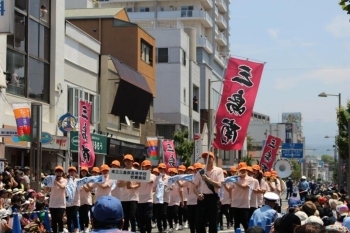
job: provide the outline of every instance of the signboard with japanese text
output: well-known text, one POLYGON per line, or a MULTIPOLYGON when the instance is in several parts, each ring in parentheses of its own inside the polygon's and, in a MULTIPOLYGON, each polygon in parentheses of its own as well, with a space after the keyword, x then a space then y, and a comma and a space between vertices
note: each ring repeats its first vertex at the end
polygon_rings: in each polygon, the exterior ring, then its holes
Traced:
POLYGON ((194 143, 195 141, 194 147, 195 145, 194 152, 194 158, 196 158, 200 156, 201 156, 202 152, 202 141, 201 134, 194 134, 194 143))
POLYGON ((266 141, 263 151, 260 161, 260 165, 262 172, 269 171, 273 168, 274 161, 275 163, 277 153, 280 145, 281 144, 281 140, 280 138, 269 135, 266 141))
POLYGON ((227 151, 232 150, 241 150, 244 144, 255 101, 257 94, 264 66, 264 64, 235 58, 229 58, 226 74, 224 78, 223 90, 221 99, 216 116, 216 137, 214 141, 213 146, 218 149, 227 151))
MULTIPOLYGON (((92 143, 94 147, 95 154, 107 155, 107 137, 103 135, 95 134, 92 133, 91 135, 92 143)), ((75 152, 79 151, 78 150, 78 143, 79 145, 78 138, 78 132, 76 131, 71 131, 70 134, 70 151, 75 152)))
POLYGON ((109 179, 114 180, 130 181, 139 182, 150 182, 150 176, 151 172, 148 170, 137 170, 127 169, 111 168, 109 174, 109 179))
POLYGON ((12 129, 0 128, 0 137, 8 137, 17 136, 17 129, 12 129))
POLYGON ((47 149, 64 150, 68 150, 68 138, 63 136, 59 136, 51 135, 51 139, 50 142, 43 144, 42 145, 43 148, 47 149))
POLYGON ((297 159, 302 159, 303 157, 304 146, 303 143, 283 143, 282 146, 282 156, 280 157, 284 158, 297 159))
POLYGON ((79 103, 79 138, 78 155, 80 159, 80 166, 93 167, 95 162, 95 155, 94 148, 90 131, 90 126, 91 118, 90 120, 91 113, 92 103, 84 100, 80 100, 79 103))
POLYGON ((174 141, 172 140, 164 140, 162 141, 163 155, 163 160, 167 167, 167 168, 176 167, 178 166, 177 162, 177 158, 174 145, 174 141))
MULTIPOLYGON (((14 0, 0 0, 0 34, 13 34, 14 30, 14 24, 15 20, 14 19, 14 0)), ((17 23, 20 24, 21 24, 21 22, 19 19, 17 23)), ((24 24, 23 21, 22 24, 24 24)))

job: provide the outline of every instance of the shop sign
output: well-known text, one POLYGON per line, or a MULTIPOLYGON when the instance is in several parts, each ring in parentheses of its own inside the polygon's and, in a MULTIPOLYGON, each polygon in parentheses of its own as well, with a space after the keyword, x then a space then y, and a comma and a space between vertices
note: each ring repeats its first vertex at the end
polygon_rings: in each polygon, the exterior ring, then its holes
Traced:
POLYGON ((8 137, 17 136, 17 129, 12 129, 0 128, 0 137, 8 137))
POLYGON ((77 120, 74 116, 69 113, 66 113, 60 117, 58 121, 57 126, 61 132, 65 133, 69 132, 74 131, 76 130, 77 120))
POLYGON ((47 144, 51 142, 52 138, 51 134, 50 134, 46 132, 42 132, 42 144, 47 144))
MULTIPOLYGON (((107 137, 103 135, 95 134, 91 134, 93 146, 94 146, 94 150, 95 154, 101 154, 106 155, 107 153, 107 137)), ((76 131, 71 131, 70 134, 70 151, 74 152, 78 152, 79 140, 78 132, 76 131)))
MULTIPOLYGON (((7 136, 3 137, 3 142, 6 146, 10 146, 19 147, 29 148, 29 143, 25 141, 19 141, 16 132, 16 135, 7 136)), ((8 125, 4 125, 3 128, 4 128, 3 130, 10 132, 10 131, 12 132, 16 131, 17 133, 17 127, 8 125)))
POLYGON ((46 144, 43 144, 42 147, 46 149, 64 150, 68 150, 68 138, 63 136, 53 136, 52 134, 50 142, 46 144))

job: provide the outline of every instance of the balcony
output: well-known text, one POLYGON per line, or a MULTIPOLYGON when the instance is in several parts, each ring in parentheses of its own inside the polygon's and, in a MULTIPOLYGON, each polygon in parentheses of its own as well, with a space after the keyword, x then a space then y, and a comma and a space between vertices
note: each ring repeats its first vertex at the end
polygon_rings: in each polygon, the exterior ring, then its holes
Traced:
POLYGON ((227 46, 227 41, 226 36, 222 33, 220 32, 218 36, 216 36, 216 42, 219 44, 217 45, 223 46, 227 46))
MULTIPOLYGON (((213 21, 207 12, 206 12, 202 10, 184 10, 182 11, 161 11, 157 12, 157 20, 160 21, 172 19, 174 20, 187 21, 200 20, 203 25, 207 28, 212 28, 213 26, 213 21)), ((128 15, 131 21, 145 21, 154 20, 155 16, 155 12, 128 12, 128 15)))
POLYGON ((219 7, 215 6, 215 17, 218 17, 219 13, 218 8, 219 7))
POLYGON ((227 4, 223 1, 225 0, 215 0, 216 4, 218 8, 221 13, 226 13, 227 11, 227 4))
POLYGON ((220 13, 219 16, 215 19, 217 20, 215 20, 217 24, 220 29, 225 30, 227 29, 227 25, 226 21, 222 15, 220 13))
POLYGON ((215 25, 215 36, 218 36, 219 34, 219 30, 217 25, 215 25))
POLYGON ((226 66, 226 60, 224 56, 222 56, 222 53, 216 50, 214 59, 215 59, 216 62, 223 68, 227 67, 226 66))
POLYGON ((213 48, 211 44, 207 39, 208 38, 202 37, 197 37, 197 47, 202 47, 210 54, 214 53, 213 52, 213 48))
POLYGON ((213 7, 213 0, 201 0, 201 2, 204 8, 207 9, 212 9, 213 7))

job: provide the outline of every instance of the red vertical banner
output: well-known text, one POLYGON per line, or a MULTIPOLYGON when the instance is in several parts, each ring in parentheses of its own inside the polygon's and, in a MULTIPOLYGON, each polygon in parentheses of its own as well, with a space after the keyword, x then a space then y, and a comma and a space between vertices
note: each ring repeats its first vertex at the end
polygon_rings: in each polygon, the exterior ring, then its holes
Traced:
POLYGON ((172 140, 163 140, 162 143, 164 159, 164 163, 166 164, 167 168, 173 167, 177 167, 177 158, 174 145, 174 141, 172 140))
POLYGON ((264 64, 235 58, 229 58, 226 74, 224 78, 223 90, 221 99, 216 116, 216 136, 213 146, 222 150, 241 150, 245 140, 247 132, 259 86, 264 66, 264 64))
POLYGON ((260 163, 261 170, 264 172, 266 171, 270 171, 273 167, 274 161, 275 163, 277 153, 280 145, 281 144, 281 140, 280 138, 269 135, 266 141, 261 158, 260 163))
POLYGON ((80 166, 91 167, 93 167, 95 162, 95 154, 90 131, 90 126, 91 118, 90 120, 92 103, 82 100, 80 100, 79 103, 79 150, 80 166))

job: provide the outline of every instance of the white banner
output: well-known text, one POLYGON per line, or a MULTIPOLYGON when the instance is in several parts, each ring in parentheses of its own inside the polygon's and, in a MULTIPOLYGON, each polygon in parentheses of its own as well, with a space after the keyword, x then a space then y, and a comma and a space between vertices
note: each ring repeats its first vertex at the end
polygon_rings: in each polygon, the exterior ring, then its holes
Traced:
POLYGON ((68 145, 69 141, 67 137, 61 136, 56 136, 52 135, 51 137, 51 141, 49 143, 43 144, 42 145, 43 148, 49 149, 64 150, 68 150, 68 145))
POLYGON ((7 34, 13 34, 14 24, 14 0, 0 0, 0 34, 4 33, 7 34))
POLYGON ((139 170, 123 169, 111 168, 110 170, 109 177, 111 180, 115 180, 120 181, 118 180, 126 181, 145 182, 150 182, 150 176, 151 172, 148 170, 139 170))

